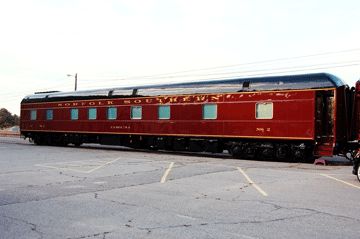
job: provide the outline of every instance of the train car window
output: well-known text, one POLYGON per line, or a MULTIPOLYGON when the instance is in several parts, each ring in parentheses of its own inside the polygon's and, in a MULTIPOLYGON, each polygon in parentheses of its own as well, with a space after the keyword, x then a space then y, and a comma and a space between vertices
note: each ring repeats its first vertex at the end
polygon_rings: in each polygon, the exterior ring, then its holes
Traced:
POLYGON ((273 117, 273 103, 271 102, 258 102, 260 103, 256 103, 255 112, 256 119, 272 119, 273 117))
POLYGON ((71 110, 71 120, 78 120, 78 109, 74 108, 72 109, 71 110))
POLYGON ((168 105, 162 105, 158 107, 158 119, 170 119, 170 106, 168 105))
POLYGON ((91 120, 95 120, 97 117, 97 109, 95 108, 89 108, 88 111, 88 119, 91 120))
POLYGON ((37 110, 31 110, 30 113, 30 120, 36 120, 37 118, 37 110))
POLYGON ((49 109, 50 110, 46 110, 46 120, 53 120, 53 110, 49 109))
POLYGON ((131 106, 131 116, 130 114, 131 119, 142 119, 142 107, 140 106, 131 106))
POLYGON ((117 108, 113 107, 111 107, 107 109, 107 118, 108 120, 112 120, 117 119, 117 108))
POLYGON ((217 119, 217 105, 215 104, 204 104, 202 110, 203 108, 202 115, 203 119, 217 119))

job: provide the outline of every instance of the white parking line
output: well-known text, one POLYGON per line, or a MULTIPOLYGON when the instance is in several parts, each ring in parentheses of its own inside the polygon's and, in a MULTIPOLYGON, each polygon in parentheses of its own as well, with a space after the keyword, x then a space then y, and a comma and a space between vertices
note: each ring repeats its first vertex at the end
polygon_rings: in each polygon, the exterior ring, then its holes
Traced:
POLYGON ((115 162, 119 160, 121 158, 118 158, 114 160, 109 162, 104 163, 104 164, 97 167, 93 169, 86 172, 87 173, 89 173, 94 172, 94 171, 106 166, 107 165, 115 162))
POLYGON ((171 170, 174 165, 174 162, 171 162, 169 166, 164 173, 164 174, 161 179, 160 183, 165 183, 167 177, 171 170))
POLYGON ((54 163, 50 165, 44 164, 37 164, 34 166, 49 168, 59 170, 67 170, 82 173, 91 173, 97 170, 115 162, 119 160, 121 158, 118 158, 111 161, 105 162, 107 161, 97 161, 91 160, 85 161, 87 160, 82 161, 78 161, 60 162, 54 163), (89 170, 81 170, 82 167, 90 167, 85 163, 91 163, 89 162, 93 163, 90 166, 95 167, 89 170), (83 164, 72 164, 75 162, 80 162, 83 164), (78 168, 80 169, 75 169, 78 168))
POLYGON ((237 167, 238 171, 243 174, 244 177, 246 178, 250 185, 251 185, 260 193, 264 196, 265 196, 265 197, 269 195, 254 182, 251 179, 240 167, 237 167))
POLYGON ((108 182, 104 181, 95 181, 97 182, 93 182, 93 184, 100 185, 106 184, 108 182))
POLYGON ((358 189, 360 189, 360 186, 355 185, 345 181, 338 179, 327 174, 320 174, 320 175, 334 180, 345 184, 349 186, 354 187, 358 189))

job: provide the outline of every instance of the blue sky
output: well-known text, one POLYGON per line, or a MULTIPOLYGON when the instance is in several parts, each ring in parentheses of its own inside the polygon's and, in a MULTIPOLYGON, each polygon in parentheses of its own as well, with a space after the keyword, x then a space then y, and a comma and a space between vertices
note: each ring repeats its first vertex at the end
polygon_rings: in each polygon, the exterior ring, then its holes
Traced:
POLYGON ((65 0, 61 1, 43 0, 12 1, 0 0, 0 78, 3 85, 0 89, 0 108, 5 107, 13 113, 19 113, 19 105, 22 97, 36 91, 51 90, 72 91, 74 78, 66 75, 78 73, 78 90, 132 85, 212 79, 240 76, 245 77, 260 73, 269 74, 296 74, 310 72, 328 72, 336 75, 352 86, 360 77, 360 24, 360 1, 345 0, 341 1, 305 0, 301 1, 281 0, 264 1, 256 0, 190 0, 130 0, 124 1, 65 0), (243 65, 243 63, 269 61, 261 64, 243 65), (288 58, 281 61, 270 61, 278 58, 288 58), (206 69, 199 71, 187 71, 195 69, 206 69), (293 57, 315 55, 302 58, 293 57))

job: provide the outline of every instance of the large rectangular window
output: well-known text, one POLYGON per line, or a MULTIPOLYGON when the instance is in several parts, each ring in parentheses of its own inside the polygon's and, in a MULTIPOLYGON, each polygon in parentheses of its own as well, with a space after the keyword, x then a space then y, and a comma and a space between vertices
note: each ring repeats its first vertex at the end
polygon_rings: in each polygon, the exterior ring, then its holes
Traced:
POLYGON ((71 120, 78 120, 79 116, 78 114, 78 112, 79 114, 78 109, 74 108, 75 109, 71 109, 71 120))
POLYGON ((112 120, 117 119, 117 108, 113 107, 111 107, 107 109, 107 119, 112 120))
POLYGON ((217 105, 215 104, 204 104, 202 110, 203 108, 202 115, 203 119, 217 119, 217 105))
POLYGON ((261 103, 256 103, 256 108, 255 113, 256 119, 272 119, 273 117, 273 103, 271 102, 259 102, 261 103))
POLYGON ((170 106, 168 105, 162 105, 158 107, 158 119, 170 119, 170 106))
POLYGON ((142 119, 142 107, 140 106, 131 106, 131 119, 142 119))
POLYGON ((95 120, 97 117, 97 109, 95 108, 89 108, 88 111, 88 119, 91 120, 95 120))
POLYGON ((49 109, 50 110, 46 110, 46 119, 49 120, 53 120, 53 110, 49 109))
POLYGON ((30 120, 36 120, 37 118, 37 110, 31 110, 30 113, 30 120))

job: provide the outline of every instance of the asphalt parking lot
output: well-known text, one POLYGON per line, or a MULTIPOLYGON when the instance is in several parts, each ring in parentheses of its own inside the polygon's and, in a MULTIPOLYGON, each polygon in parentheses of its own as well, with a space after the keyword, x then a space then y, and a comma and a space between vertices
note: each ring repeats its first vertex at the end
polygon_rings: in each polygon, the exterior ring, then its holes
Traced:
POLYGON ((182 238, 246 238, 360 238, 360 184, 351 172, 351 166, 322 166, 309 164, 237 160, 224 156, 198 155, 139 151, 123 148, 88 145, 79 148, 69 147, 34 146, 19 138, 0 138, 0 238, 182 238))

